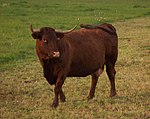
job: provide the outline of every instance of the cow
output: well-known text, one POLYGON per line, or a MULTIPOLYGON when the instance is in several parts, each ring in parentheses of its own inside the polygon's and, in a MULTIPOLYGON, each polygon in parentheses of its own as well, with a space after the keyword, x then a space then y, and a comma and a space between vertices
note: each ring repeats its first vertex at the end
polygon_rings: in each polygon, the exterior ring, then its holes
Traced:
POLYGON ((118 52, 118 38, 115 27, 110 24, 105 23, 103 24, 95 25, 81 24, 79 30, 75 30, 76 26, 68 31, 60 31, 53 28, 47 27, 43 27, 39 29, 33 29, 31 24, 30 28, 32 33, 32 37, 36 40, 36 52, 43 69, 44 76, 50 85, 55 85, 54 90, 55 95, 53 100, 52 107, 56 108, 59 104, 59 95, 61 102, 65 102, 66 98, 62 89, 63 84, 67 76, 68 77, 84 77, 90 75, 92 78, 90 91, 88 97, 88 101, 94 97, 96 85, 99 77, 101 73, 102 73, 104 69, 104 65, 106 65, 106 71, 109 78, 111 87, 110 92, 111 97, 116 95, 115 80, 115 75, 116 73, 115 68, 115 64, 117 60, 118 52))

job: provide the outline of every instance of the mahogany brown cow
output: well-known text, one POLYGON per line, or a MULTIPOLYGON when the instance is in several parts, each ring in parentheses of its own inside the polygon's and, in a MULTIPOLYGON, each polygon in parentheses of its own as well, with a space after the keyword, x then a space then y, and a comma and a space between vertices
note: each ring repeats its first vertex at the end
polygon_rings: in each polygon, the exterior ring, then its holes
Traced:
POLYGON ((110 96, 115 96, 116 94, 115 83, 115 74, 116 72, 114 67, 117 59, 118 53, 118 39, 117 35, 116 30, 111 24, 108 24, 104 23, 106 24, 96 25, 97 26, 80 24, 81 29, 77 30, 74 30, 75 28, 65 32, 58 31, 52 28, 48 27, 44 27, 40 29, 33 29, 31 24, 32 37, 37 40, 36 41, 36 49, 37 55, 40 61, 43 68, 43 70, 44 76, 49 83, 51 85, 55 85, 54 91, 55 95, 53 100, 52 107, 57 107, 59 103, 59 95, 61 101, 64 102, 66 98, 62 90, 62 86, 67 76, 68 77, 84 77, 88 75, 92 75, 92 79, 91 88, 88 97, 88 99, 92 99, 94 96, 96 86, 98 78, 103 71, 104 69, 104 65, 106 65, 106 71, 110 81, 111 87, 110 92, 110 96))

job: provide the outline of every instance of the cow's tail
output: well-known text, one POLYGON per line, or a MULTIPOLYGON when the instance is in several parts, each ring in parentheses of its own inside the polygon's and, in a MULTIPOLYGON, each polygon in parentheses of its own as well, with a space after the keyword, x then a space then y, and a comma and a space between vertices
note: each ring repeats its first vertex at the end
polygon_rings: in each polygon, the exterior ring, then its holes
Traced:
POLYGON ((115 33, 116 35, 116 30, 114 26, 110 24, 105 23, 101 25, 100 28, 104 28, 105 29, 109 32, 114 34, 115 33), (106 26, 108 27, 105 27, 106 26))

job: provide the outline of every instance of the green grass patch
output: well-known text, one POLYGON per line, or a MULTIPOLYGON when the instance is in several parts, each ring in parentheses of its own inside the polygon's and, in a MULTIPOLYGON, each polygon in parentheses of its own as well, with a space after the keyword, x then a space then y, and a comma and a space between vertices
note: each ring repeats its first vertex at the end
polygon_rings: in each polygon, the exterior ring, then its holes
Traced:
POLYGON ((149 16, 150 7, 150 2, 146 0, 141 1, 141 0, 134 1, 106 0, 87 0, 86 2, 82 0, 59 0, 55 1, 51 0, 47 1, 47 0, 30 1, 26 0, 21 1, 19 0, 1 0, 0 5, 0 28, 1 26, 0 32, 1 36, 0 43, 0 71, 3 71, 12 67, 16 64, 20 65, 20 60, 24 62, 25 61, 29 61, 35 59, 35 41, 31 39, 31 34, 29 28, 30 23, 33 23, 34 28, 38 28, 44 26, 48 26, 60 29, 68 29, 77 24, 83 23, 96 24, 106 22, 110 22, 123 21, 127 19, 135 18, 136 17, 149 16))

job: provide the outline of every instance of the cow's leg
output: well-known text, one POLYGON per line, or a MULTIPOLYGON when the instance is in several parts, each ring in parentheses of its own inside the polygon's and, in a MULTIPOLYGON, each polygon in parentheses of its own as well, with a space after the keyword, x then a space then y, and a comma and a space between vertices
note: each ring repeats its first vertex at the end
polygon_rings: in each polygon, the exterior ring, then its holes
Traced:
POLYGON ((109 61, 106 65, 106 71, 109 78, 111 87, 110 92, 110 97, 117 95, 116 94, 115 81, 115 76, 116 72, 114 66, 116 65, 110 62, 109 61))
POLYGON ((57 78, 57 81, 55 85, 54 92, 55 94, 53 102, 52 107, 56 108, 57 107, 59 103, 59 99, 58 98, 59 94, 62 94, 62 86, 64 82, 65 79, 64 76, 60 76, 60 74, 57 78))
POLYGON ((100 75, 101 73, 102 75, 103 69, 104 68, 98 70, 98 71, 91 75, 92 77, 91 88, 88 96, 88 100, 92 99, 94 97, 96 85, 98 80, 98 78, 100 75))
POLYGON ((61 87, 60 94, 60 98, 61 102, 65 102, 66 98, 62 90, 62 89, 61 87))

